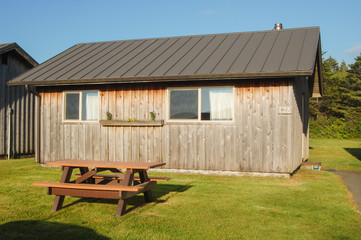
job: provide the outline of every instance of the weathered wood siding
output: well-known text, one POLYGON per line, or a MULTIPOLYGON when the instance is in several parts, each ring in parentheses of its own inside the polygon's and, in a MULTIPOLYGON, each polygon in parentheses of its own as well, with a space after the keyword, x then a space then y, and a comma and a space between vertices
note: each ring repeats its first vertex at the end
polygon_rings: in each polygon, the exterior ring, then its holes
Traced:
MULTIPOLYGON (((290 173, 294 171, 300 164, 302 160, 302 151, 308 150, 308 144, 304 143, 308 137, 308 127, 302 127, 302 118, 299 107, 303 92, 309 88, 304 87, 306 80, 302 79, 292 80, 250 80, 204 83, 200 86, 226 85, 235 86, 235 118, 233 122, 204 122, 190 123, 165 121, 165 125, 161 127, 103 127, 98 123, 66 123, 62 121, 63 89, 44 89, 41 93, 41 142, 40 161, 45 162, 63 159, 77 159, 113 161, 146 161, 150 162, 159 161, 166 162, 166 168, 179 169, 219 170, 290 173), (280 110, 286 108, 286 113, 280 110), (302 134, 307 135, 303 139, 302 134)), ((113 115, 113 119, 121 119, 134 118, 138 120, 148 120, 150 111, 158 112, 157 119, 166 119, 167 109, 167 88, 179 86, 196 86, 192 83, 157 84, 144 83, 139 84, 100 86, 100 114, 103 120, 109 110, 113 115)), ((308 102, 303 105, 308 109, 308 102)), ((304 96, 307 101, 308 93, 304 96)))
POLYGON ((0 56, 0 155, 4 155, 8 153, 8 134, 11 130, 11 152, 13 155, 24 154, 34 154, 34 106, 35 100, 33 94, 28 93, 23 86, 19 87, 11 87, 7 86, 7 82, 13 78, 30 69, 32 66, 12 52, 7 53, 7 64, 2 64, 1 60, 3 56, 0 56), (9 129, 8 122, 9 122, 8 115, 8 107, 11 107, 12 111, 11 118, 11 129, 9 129))

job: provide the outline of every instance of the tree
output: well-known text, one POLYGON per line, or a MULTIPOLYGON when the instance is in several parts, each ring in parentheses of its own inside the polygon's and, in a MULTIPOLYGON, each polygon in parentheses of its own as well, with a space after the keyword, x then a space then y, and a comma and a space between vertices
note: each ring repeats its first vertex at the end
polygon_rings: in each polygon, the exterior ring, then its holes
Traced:
POLYGON ((354 63, 349 65, 349 69, 344 61, 339 64, 334 58, 330 57, 326 59, 323 59, 323 69, 324 91, 321 101, 316 101, 311 99, 310 104, 311 128, 310 127, 311 134, 326 137, 334 136, 332 137, 352 138, 361 138, 361 55, 356 58, 354 63))

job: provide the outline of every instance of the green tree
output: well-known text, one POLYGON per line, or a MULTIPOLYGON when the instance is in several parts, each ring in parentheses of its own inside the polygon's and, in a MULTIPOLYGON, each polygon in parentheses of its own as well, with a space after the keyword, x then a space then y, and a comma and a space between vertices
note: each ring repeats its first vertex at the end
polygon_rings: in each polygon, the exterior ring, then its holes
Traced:
POLYGON ((358 56, 353 64, 349 64, 349 69, 344 61, 339 64, 334 58, 330 57, 326 59, 323 59, 323 69, 324 91, 322 99, 319 101, 311 99, 310 103, 311 129, 310 127, 311 135, 327 137, 348 138, 361 138, 361 56, 358 56))

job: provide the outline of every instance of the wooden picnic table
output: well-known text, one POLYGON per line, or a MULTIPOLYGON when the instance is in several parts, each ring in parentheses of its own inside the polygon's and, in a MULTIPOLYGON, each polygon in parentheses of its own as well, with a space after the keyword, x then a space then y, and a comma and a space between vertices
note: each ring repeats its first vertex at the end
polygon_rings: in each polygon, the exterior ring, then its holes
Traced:
POLYGON ((52 165, 61 166, 63 171, 60 182, 37 182, 32 184, 36 186, 46 186, 48 195, 56 195, 52 208, 54 212, 61 209, 64 201, 65 196, 98 198, 113 199, 118 199, 118 203, 116 216, 122 216, 126 211, 126 199, 140 193, 144 193, 145 202, 151 202, 152 198, 151 189, 157 186, 157 181, 166 181, 170 178, 160 177, 148 177, 147 170, 151 168, 159 167, 165 165, 165 163, 128 162, 108 162, 100 161, 78 160, 59 160, 61 161, 49 162, 45 165, 52 165), (73 170, 78 168, 81 174, 75 174, 76 179, 70 182, 73 170), (109 171, 113 174, 99 175, 98 172, 109 171), (139 176, 135 176, 136 172, 139 176))

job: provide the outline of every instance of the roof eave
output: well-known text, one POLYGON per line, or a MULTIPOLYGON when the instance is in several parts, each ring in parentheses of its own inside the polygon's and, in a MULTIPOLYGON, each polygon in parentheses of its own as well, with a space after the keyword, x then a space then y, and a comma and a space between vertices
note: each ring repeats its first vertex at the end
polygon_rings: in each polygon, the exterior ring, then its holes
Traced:
POLYGON ((11 81, 7 84, 10 86, 20 86, 24 85, 41 86, 52 86, 75 85, 92 85, 105 84, 128 83, 133 83, 156 82, 166 82, 189 81, 204 81, 225 80, 248 79, 273 78, 283 78, 305 76, 312 76, 314 70, 312 69, 308 71, 286 72, 279 72, 271 73, 265 72, 255 73, 233 74, 223 74, 201 75, 168 76, 140 77, 132 77, 97 79, 80 79, 68 80, 70 79, 63 80, 41 81, 11 81))

